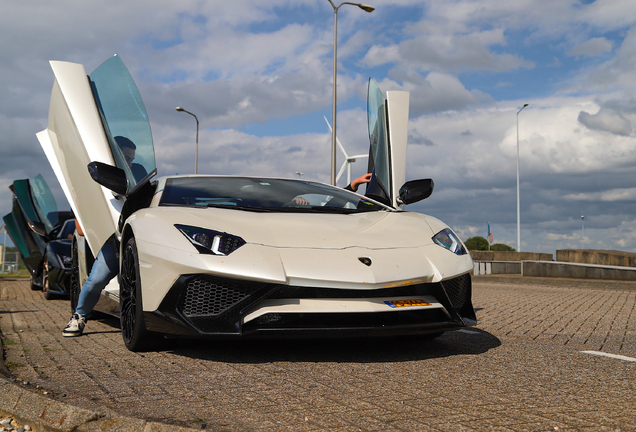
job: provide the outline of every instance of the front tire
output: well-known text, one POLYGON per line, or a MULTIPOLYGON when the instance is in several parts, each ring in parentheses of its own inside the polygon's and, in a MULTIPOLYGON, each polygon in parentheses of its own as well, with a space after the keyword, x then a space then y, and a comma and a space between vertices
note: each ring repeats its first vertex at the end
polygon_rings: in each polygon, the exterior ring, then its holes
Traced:
POLYGON ((154 335, 146 330, 143 314, 142 292, 139 265, 138 253, 135 238, 130 238, 126 244, 121 265, 120 280, 120 319, 122 335, 125 346, 131 351, 141 351, 149 348, 154 340, 154 335))

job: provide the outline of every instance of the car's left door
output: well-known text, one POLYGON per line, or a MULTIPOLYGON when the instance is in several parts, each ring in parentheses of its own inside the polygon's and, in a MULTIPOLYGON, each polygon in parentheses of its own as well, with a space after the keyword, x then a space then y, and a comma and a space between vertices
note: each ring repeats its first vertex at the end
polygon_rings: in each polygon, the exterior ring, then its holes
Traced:
POLYGON ((87 76, 83 64, 54 61, 50 62, 55 76, 50 105, 48 127, 36 135, 58 179, 84 234, 92 253, 96 256, 104 243, 115 233, 124 198, 117 196, 92 180, 87 167, 90 162, 100 162, 121 168, 126 172, 129 192, 139 187, 156 173, 153 142, 147 115, 137 88, 129 72, 119 57, 115 55, 106 61, 91 74, 87 76), (130 149, 129 141, 135 147, 134 162, 129 154, 121 150, 123 140, 130 149))

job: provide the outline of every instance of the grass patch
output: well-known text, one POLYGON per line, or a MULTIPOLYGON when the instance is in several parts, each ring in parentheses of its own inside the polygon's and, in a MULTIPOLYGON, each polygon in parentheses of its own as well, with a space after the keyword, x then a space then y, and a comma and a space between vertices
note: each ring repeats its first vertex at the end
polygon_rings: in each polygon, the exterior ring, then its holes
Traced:
POLYGON ((4 339, 2 341, 2 345, 5 346, 16 345, 19 343, 10 340, 4 339))
POLYGON ((208 422, 204 419, 200 418, 196 418, 192 420, 191 423, 198 424, 204 424, 208 422))
POLYGON ((15 370, 17 368, 25 366, 23 364, 9 361, 5 361, 4 363, 8 370, 9 369, 11 371, 15 370))
POLYGON ((44 371, 40 370, 40 367, 36 365, 32 365, 33 369, 38 373, 41 378, 46 379, 48 378, 44 371))
POLYGON ((203 400, 209 400, 209 399, 208 397, 204 395, 200 395, 199 398, 203 400))

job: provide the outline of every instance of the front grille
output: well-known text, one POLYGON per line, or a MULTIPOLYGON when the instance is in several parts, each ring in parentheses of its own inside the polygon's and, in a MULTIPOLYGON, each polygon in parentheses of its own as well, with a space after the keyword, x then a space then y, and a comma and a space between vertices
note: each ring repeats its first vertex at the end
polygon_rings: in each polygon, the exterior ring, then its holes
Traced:
POLYGON ((470 291, 470 278, 469 274, 464 274, 464 275, 451 279, 443 281, 442 285, 447 294, 452 305, 456 309, 461 309, 469 299, 470 291))
POLYGON ((204 277, 195 277, 187 281, 181 306, 182 313, 187 317, 211 317, 219 315, 244 299, 254 292, 259 284, 244 281, 221 278, 204 277))

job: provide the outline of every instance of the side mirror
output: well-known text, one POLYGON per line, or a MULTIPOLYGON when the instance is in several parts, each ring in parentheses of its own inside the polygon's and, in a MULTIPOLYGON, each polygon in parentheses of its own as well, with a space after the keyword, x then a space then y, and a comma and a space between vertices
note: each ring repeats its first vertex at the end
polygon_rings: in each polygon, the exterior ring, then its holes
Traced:
POLYGON ((432 194, 434 187, 434 183, 432 179, 421 179, 419 180, 414 180, 406 182, 399 190, 399 195, 400 201, 404 204, 411 204, 427 198, 432 194))
POLYGON ((47 235, 46 231, 45 226, 42 222, 29 221, 28 224, 29 228, 35 233, 47 239, 47 235))
POLYGON ((88 164, 88 170, 93 180, 99 184, 119 195, 126 195, 128 191, 128 182, 124 170, 110 165, 99 162, 92 162, 88 164))

